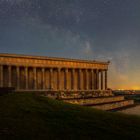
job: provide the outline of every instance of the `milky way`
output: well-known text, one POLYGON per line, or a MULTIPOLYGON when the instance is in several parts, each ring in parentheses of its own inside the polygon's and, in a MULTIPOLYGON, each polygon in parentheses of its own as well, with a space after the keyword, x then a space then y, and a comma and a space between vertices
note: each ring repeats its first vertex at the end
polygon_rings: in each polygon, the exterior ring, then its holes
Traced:
POLYGON ((16 53, 23 54, 42 55, 74 58, 87 59, 96 59, 105 61, 110 60, 111 62, 109 73, 109 84, 111 88, 124 88, 128 87, 133 88, 140 88, 139 72, 140 66, 139 60, 140 58, 139 54, 140 50, 140 0, 71 0, 0 0, 0 52, 5 53, 16 53))

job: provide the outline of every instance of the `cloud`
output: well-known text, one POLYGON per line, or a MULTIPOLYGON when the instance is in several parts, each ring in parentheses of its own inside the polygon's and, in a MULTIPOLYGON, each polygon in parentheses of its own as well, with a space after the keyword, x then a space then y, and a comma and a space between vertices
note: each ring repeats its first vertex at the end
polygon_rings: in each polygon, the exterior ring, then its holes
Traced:
POLYGON ((93 59, 94 57, 93 47, 90 41, 89 40, 85 40, 83 43, 85 44, 82 44, 81 51, 81 53, 85 59, 93 59))
POLYGON ((86 41, 85 43, 85 47, 84 52, 86 55, 90 55, 92 52, 92 50, 91 45, 89 41, 86 41))
POLYGON ((2 2, 6 2, 9 3, 13 5, 14 4, 18 4, 26 0, 1 0, 1 4, 2 2))
POLYGON ((86 59, 85 55, 89 57, 90 56, 92 55, 92 48, 90 42, 86 40, 87 39, 81 36, 83 35, 74 33, 69 30, 67 30, 60 28, 52 26, 51 25, 42 23, 40 19, 36 17, 37 18, 25 18, 25 17, 20 20, 14 21, 10 21, 12 22, 7 24, 9 25, 4 25, 4 27, 0 26, 1 29, 5 29, 0 33, 1 39, 0 46, 2 47, 0 48, 1 52, 22 53, 28 54, 43 55, 61 57, 79 58, 86 59), (84 49, 82 52, 80 51, 84 49))
MULTIPOLYGON (((138 56, 137 60, 135 58, 138 54, 134 51, 138 44, 137 42, 132 40, 129 38, 121 37, 121 40, 111 42, 114 46, 106 48, 107 45, 110 46, 110 44, 105 44, 107 43, 100 40, 104 44, 100 44, 93 42, 94 38, 86 36, 79 32, 79 33, 72 32, 70 29, 61 28, 45 23, 41 21, 39 16, 34 17, 23 17, 19 20, 11 23, 9 19, 9 25, 4 27, 0 26, 1 31, 0 34, 0 52, 19 53, 39 55, 43 55, 61 57, 75 58, 86 59, 91 59, 91 60, 95 59, 104 61, 111 60, 111 63, 109 67, 109 86, 112 88, 118 88, 122 87, 123 88, 129 85, 130 87, 135 85, 139 82, 138 75, 139 71, 137 71, 140 67, 136 66, 133 72, 133 65, 134 60, 139 61, 138 56), (133 49, 133 54, 130 53, 133 49), (132 81, 137 81, 137 83, 132 81)), ((11 0, 11 2, 16 2, 16 0, 11 0)), ((22 0, 17 1, 21 2, 22 0)))

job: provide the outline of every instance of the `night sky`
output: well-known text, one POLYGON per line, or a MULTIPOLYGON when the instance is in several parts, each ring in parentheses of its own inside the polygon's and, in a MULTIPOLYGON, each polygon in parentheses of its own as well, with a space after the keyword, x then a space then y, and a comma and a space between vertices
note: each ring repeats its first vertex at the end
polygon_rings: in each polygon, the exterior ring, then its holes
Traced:
POLYGON ((72 58, 96 60, 111 61, 109 69, 109 87, 122 89, 127 88, 140 89, 140 54, 140 0, 0 0, 0 53, 10 53, 36 55, 50 56, 72 58))

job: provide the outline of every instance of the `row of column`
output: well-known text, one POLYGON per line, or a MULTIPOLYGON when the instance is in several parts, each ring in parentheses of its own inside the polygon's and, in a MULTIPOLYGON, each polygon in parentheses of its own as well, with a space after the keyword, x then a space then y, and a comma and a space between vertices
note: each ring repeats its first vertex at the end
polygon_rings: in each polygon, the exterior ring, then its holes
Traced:
MULTIPOLYGON (((69 69, 67 68, 63 68, 65 73, 64 86, 65 84, 65 90, 102 90, 106 90, 107 88, 107 70, 92 69, 78 69, 78 85, 77 89, 75 89, 76 81, 75 73, 77 69, 70 69, 71 71, 71 80, 69 81, 68 75, 69 69), (82 76, 82 71, 84 70, 85 72, 85 80, 82 76), (71 82, 71 87, 68 87, 68 83, 71 82), (86 83, 85 87, 83 87, 83 82, 86 83), (91 82, 89 83, 89 78, 91 78, 90 80, 91 82), (89 84, 90 84, 91 87, 89 89, 89 84), (89 70, 90 72, 90 77, 89 74, 89 70)), ((50 76, 50 89, 55 90, 62 90, 61 85, 62 76, 61 75, 61 68, 57 68, 57 82, 57 89, 54 89, 54 73, 54 69, 53 68, 49 68, 50 76)), ((2 65, 0 65, 0 86, 3 87, 4 85, 4 66, 2 65)), ((12 66, 9 65, 8 68, 8 74, 7 72, 8 78, 8 86, 11 87, 12 85, 12 66)), ((29 76, 28 67, 24 67, 25 75, 26 79, 25 84, 25 89, 29 89, 29 76)), ((16 68, 16 74, 18 78, 17 77, 16 84, 16 88, 19 89, 20 89, 20 68, 18 65, 16 68)), ((37 69, 35 66, 33 69, 34 88, 36 91, 37 87, 37 69)), ((42 89, 45 89, 45 69, 47 68, 41 68, 42 78, 42 89)))

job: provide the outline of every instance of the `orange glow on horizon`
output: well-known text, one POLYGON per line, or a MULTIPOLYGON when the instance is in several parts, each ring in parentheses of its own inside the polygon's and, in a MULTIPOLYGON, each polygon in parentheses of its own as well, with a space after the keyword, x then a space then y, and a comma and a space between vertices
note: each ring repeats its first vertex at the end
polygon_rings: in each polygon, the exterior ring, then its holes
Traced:
POLYGON ((113 90, 140 90, 140 87, 138 86, 134 86, 132 87, 128 87, 115 89, 113 90))
POLYGON ((135 86, 131 89, 136 90, 140 90, 140 87, 136 86, 135 86))

